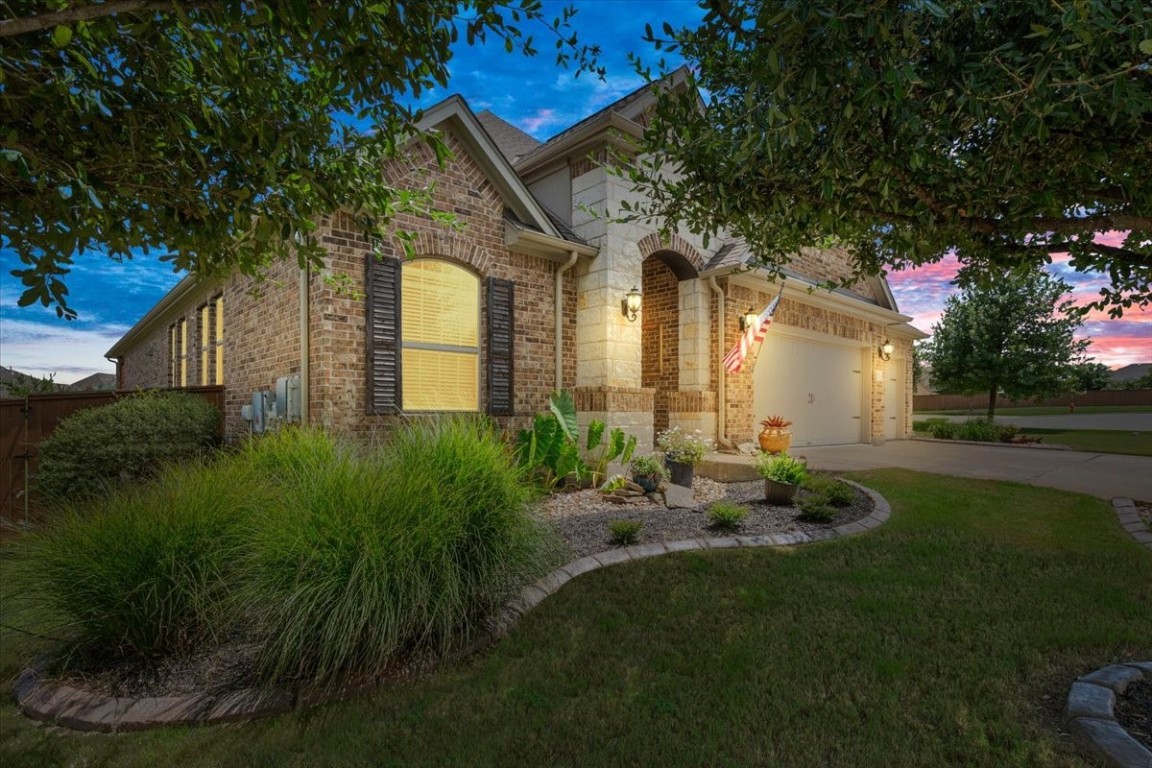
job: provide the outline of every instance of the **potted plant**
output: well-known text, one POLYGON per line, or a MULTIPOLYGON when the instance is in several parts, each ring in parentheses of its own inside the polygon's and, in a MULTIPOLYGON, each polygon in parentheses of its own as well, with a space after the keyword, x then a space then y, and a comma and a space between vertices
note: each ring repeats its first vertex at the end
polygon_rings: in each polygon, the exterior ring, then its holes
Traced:
POLYGON ((792 422, 778 415, 773 415, 761 421, 762 430, 758 437, 761 450, 766 453, 773 454, 786 453, 791 443, 791 433, 788 427, 792 426, 792 422))
POLYGON ((694 468, 702 459, 711 446, 710 441, 697 430, 693 433, 687 433, 677 426, 665 430, 657 436, 657 447, 663 454, 673 484, 691 488, 694 474, 694 468))
POLYGON ((754 459, 754 465, 758 474, 765 479, 765 496, 768 503, 776 505, 790 505, 800 484, 807 476, 806 463, 785 453, 773 454, 762 452, 754 459))
POLYGON ((668 473, 659 454, 646 454, 633 459, 630 465, 632 479, 637 484, 647 493, 651 493, 657 490, 661 481, 667 479, 668 473))

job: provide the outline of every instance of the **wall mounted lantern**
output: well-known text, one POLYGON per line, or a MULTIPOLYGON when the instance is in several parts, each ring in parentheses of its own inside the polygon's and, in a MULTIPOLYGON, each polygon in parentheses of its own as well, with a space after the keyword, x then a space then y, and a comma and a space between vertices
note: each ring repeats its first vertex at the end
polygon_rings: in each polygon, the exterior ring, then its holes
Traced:
POLYGON ((742 334, 750 327, 754 327, 755 323, 759 316, 754 310, 752 306, 749 306, 748 310, 739 317, 739 329, 742 334))
POLYGON ((879 348, 879 357, 885 361, 889 361, 894 350, 894 346, 889 339, 885 339, 884 343, 879 348))
POLYGON ((637 318, 642 304, 642 296, 640 291, 634 286, 626 295, 622 303, 622 311, 624 315, 630 322, 634 322, 637 318))

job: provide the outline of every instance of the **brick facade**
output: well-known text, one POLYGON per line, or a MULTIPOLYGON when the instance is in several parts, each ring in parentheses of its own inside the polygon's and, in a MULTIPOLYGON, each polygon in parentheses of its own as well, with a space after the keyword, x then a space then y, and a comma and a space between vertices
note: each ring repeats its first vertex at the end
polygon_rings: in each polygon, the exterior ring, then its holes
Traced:
POLYGON ((642 272, 643 308, 641 321, 644 341, 642 345, 642 387, 656 390, 652 426, 657 433, 669 427, 669 394, 677 391, 679 387, 680 359, 679 344, 679 282, 669 267, 656 256, 650 256, 643 261, 642 272))

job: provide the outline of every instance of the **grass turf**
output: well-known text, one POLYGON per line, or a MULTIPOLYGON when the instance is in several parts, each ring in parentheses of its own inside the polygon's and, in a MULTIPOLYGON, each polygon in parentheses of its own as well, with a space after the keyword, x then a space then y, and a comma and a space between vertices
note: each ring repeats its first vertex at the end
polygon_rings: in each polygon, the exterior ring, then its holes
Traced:
MULTIPOLYGON (((997 407, 996 416, 1020 416, 1061 415, 1070 413, 1068 406, 1026 406, 1022 407, 997 407)), ((1079 414, 1110 413, 1143 413, 1152 412, 1152 406, 1077 406, 1075 412, 1079 414)), ((928 411, 924 412, 918 411, 914 414, 915 418, 946 415, 959 415, 982 416, 986 415, 986 408, 981 409, 967 409, 928 411)))
MULTIPOLYGON (((1058 729, 1057 716, 1072 679, 1111 661, 1152 657, 1152 556, 1121 531, 1108 504, 1090 497, 1021 485, 884 470, 850 475, 887 495, 895 512, 889 524, 861 538, 785 551, 753 550, 682 554, 606 569, 579 577, 527 616, 511 635, 486 654, 425 680, 393 686, 371 696, 241 726, 166 730, 114 736, 79 735, 42 729, 17 715, 10 702, 0 706, 0 764, 6 765, 330 765, 619 765, 1088 766, 1058 729)), ((46 642, 0 627, 0 676, 9 679, 46 642)), ((19 585, 5 583, 2 624, 21 626, 19 585)))
POLYGON ((1137 432, 1114 430, 1064 430, 1044 428, 1029 428, 1021 430, 1024 435, 1042 438, 1045 444, 1063 445, 1075 450, 1080 451, 1148 456, 1152 456, 1152 432, 1137 432))

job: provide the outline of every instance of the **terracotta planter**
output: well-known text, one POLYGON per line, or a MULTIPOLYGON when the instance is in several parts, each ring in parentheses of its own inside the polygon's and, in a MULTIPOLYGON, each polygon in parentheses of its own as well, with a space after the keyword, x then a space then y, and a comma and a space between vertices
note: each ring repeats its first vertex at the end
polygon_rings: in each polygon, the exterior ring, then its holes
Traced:
POLYGON ((794 484, 783 483, 768 479, 765 479, 765 495, 766 501, 770 504, 780 506, 787 506, 791 505, 799 486, 794 484))
POLYGON ((682 463, 665 460, 665 464, 669 471, 670 477, 670 482, 676 485, 688 488, 692 488, 694 473, 694 465, 689 463, 682 463))
POLYGON ((790 430, 786 428, 781 428, 765 427, 758 437, 760 447, 763 452, 771 454, 777 454, 786 452, 790 446, 792 437, 790 430))

